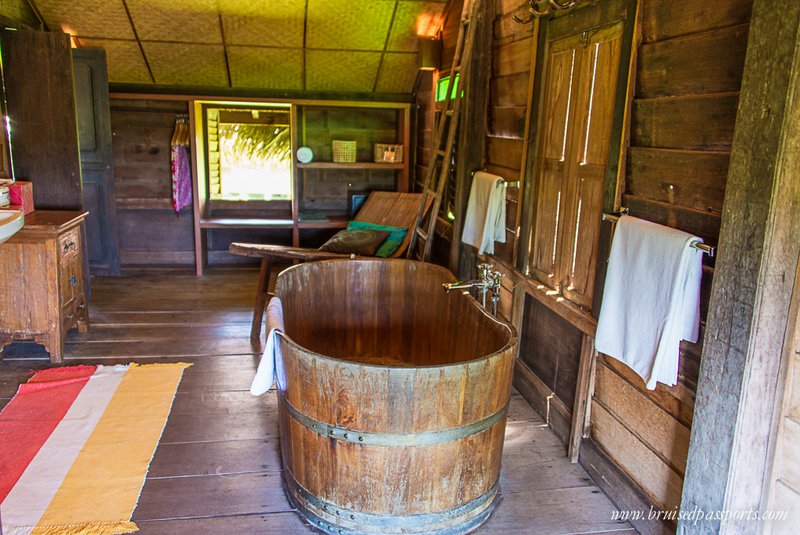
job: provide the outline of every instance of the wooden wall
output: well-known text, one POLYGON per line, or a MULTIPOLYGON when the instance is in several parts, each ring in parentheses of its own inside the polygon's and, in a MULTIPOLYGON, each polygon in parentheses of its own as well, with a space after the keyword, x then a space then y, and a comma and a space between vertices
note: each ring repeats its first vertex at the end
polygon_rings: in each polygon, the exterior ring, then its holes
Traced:
POLYGON ((138 265, 192 265, 194 261, 194 244, 192 207, 184 208, 177 217, 171 205, 171 166, 170 143, 174 129, 176 114, 188 112, 187 103, 178 101, 138 100, 112 99, 110 103, 111 113, 113 154, 117 203, 121 266, 126 267, 138 265))
MULTIPOLYGON (((495 13, 492 71, 490 82, 489 126, 487 134, 487 171, 501 176, 508 182, 519 181, 524 158, 526 115, 530 94, 532 55, 534 50, 533 33, 534 24, 519 24, 512 19, 512 15, 524 16, 527 2, 516 0, 496 0, 495 13)), ((521 199, 519 188, 509 187, 507 193, 506 244, 496 244, 496 258, 511 264, 517 233, 517 218, 518 204, 521 199)))
MULTIPOLYGON (((640 0, 638 41, 625 168, 621 171, 621 202, 637 216, 694 233, 713 244, 717 243, 752 4, 752 0, 713 0, 689 4, 667 0, 640 0)), ((638 502, 668 509, 679 506, 687 455, 702 346, 684 343, 681 349, 680 383, 671 389, 661 385, 654 391, 646 390, 642 380, 619 361, 601 356, 597 357, 588 444, 615 470, 615 476, 596 468, 589 471, 595 476, 631 486, 638 502)), ((592 315, 548 296, 516 269, 512 261, 519 193, 508 188, 507 245, 498 245, 497 254, 488 259, 505 273, 501 314, 508 319, 515 317, 521 336, 518 384, 540 412, 550 411, 551 424, 566 443, 574 393, 564 392, 566 368, 558 372, 559 362, 573 368, 581 348, 577 340, 581 333, 591 336, 594 328, 592 315), (543 396, 548 392, 556 394, 547 404, 543 396), (518 294, 512 311, 511 293, 518 294)), ((520 0, 496 0, 486 169, 511 181, 518 180, 525 160, 526 132, 535 26, 515 23, 511 15, 525 16, 527 2, 520 0)), ((701 310, 705 319, 713 273, 713 259, 706 259, 701 310)), ((604 488, 613 494, 615 489, 607 483, 604 488)), ((450 48, 445 31, 445 52, 450 48)))
MULTIPOLYGON (((623 202, 634 215, 691 232, 717 245, 720 220, 746 46, 752 0, 715 0, 697 4, 680 4, 666 0, 642 0, 642 42, 638 50, 635 97, 633 102, 623 202)), ((645 390, 643 381, 625 366, 610 358, 598 358, 594 399, 591 408, 592 439, 631 477, 657 506, 669 510, 679 505, 686 463, 701 350, 701 344, 682 343, 679 384, 671 389, 660 384, 655 391, 645 390)), ((705 319, 713 272, 713 260, 706 259, 703 287, 703 315, 705 319)))

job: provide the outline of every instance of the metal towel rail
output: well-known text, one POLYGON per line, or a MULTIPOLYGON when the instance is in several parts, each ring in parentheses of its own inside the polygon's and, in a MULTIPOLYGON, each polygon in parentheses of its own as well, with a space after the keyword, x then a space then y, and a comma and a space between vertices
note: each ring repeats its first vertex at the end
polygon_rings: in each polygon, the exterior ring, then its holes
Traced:
MULTIPOLYGON (((706 254, 710 257, 715 257, 716 250, 715 246, 706 244, 698 241, 693 241, 690 245, 706 254)), ((627 208, 621 208, 620 211, 609 213, 603 213, 602 217, 603 221, 609 221, 613 223, 616 223, 622 215, 628 215, 629 211, 627 208)))

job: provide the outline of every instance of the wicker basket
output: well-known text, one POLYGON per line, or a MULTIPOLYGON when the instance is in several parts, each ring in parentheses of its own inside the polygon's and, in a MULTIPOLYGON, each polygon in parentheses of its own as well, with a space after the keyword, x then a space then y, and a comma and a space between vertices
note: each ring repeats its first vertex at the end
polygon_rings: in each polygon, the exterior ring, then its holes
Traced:
POLYGON ((399 163, 403 162, 403 145, 399 144, 390 144, 376 143, 374 146, 374 161, 380 163, 399 163))
POLYGON ((338 163, 356 163, 356 141, 332 140, 333 162, 338 163))

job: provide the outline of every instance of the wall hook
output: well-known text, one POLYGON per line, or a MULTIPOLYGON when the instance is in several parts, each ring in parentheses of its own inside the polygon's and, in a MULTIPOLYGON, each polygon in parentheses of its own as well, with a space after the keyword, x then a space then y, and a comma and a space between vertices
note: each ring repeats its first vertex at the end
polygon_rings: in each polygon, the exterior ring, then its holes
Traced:
POLYGON ((549 15, 555 10, 564 10, 572 7, 583 0, 528 0, 529 5, 528 9, 530 16, 526 19, 512 15, 512 19, 516 22, 522 24, 527 24, 538 18, 549 15))

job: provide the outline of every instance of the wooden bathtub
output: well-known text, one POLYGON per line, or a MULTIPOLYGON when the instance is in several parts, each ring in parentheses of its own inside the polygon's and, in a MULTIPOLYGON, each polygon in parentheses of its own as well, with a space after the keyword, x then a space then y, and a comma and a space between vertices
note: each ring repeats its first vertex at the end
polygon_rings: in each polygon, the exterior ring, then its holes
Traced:
POLYGON ((485 521, 494 506, 497 493, 506 418, 517 340, 512 328, 488 315, 475 300, 461 292, 446 293, 441 284, 454 280, 451 272, 435 265, 403 260, 337 260, 301 264, 281 272, 275 290, 283 305, 286 334, 278 337, 282 355, 276 361, 282 452, 288 495, 299 511, 317 527, 328 533, 467 533, 485 521))

